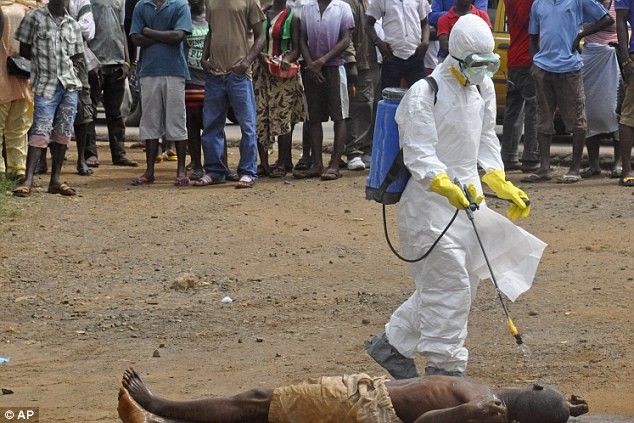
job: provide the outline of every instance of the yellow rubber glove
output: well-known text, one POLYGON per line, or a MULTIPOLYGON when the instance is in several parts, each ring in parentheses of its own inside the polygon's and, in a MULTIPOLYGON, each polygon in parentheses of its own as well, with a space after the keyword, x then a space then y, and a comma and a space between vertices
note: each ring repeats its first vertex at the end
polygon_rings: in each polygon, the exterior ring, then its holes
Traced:
POLYGON ((463 209, 469 206, 469 202, 466 197, 461 188, 450 180, 447 174, 443 173, 439 173, 432 181, 430 185, 430 190, 447 198, 450 204, 459 209, 463 209))
POLYGON ((505 173, 501 170, 496 170, 489 172, 482 177, 482 181, 488 185, 496 194, 500 199, 508 200, 512 202, 507 213, 508 217, 515 221, 520 218, 528 218, 530 211, 530 205, 525 204, 529 197, 524 192, 505 179, 505 173))

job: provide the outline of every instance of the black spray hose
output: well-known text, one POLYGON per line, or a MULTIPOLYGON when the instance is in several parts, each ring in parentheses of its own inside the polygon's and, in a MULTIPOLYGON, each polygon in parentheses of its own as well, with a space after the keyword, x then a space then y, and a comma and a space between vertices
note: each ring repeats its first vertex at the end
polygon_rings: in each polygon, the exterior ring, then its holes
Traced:
POLYGON ((418 262, 424 259, 429 255, 440 240, 451 226, 455 220, 460 210, 457 208, 452 218, 448 224, 431 246, 421 257, 414 259, 408 259, 402 256, 397 252, 395 248, 391 242, 387 228, 386 215, 386 207, 383 203, 383 221, 384 231, 385 237, 389 247, 395 256, 401 260, 408 263, 413 263, 418 262))

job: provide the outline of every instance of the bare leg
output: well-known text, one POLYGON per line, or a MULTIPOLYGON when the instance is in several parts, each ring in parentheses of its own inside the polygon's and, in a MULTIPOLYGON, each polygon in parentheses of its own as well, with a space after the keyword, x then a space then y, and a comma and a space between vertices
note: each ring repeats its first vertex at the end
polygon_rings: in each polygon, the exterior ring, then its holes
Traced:
POLYGON ((321 122, 315 122, 310 124, 310 141, 311 149, 312 165, 308 172, 312 173, 321 173, 323 169, 323 128, 321 122))
POLYGON ((538 133, 538 137, 540 157, 540 167, 535 173, 541 176, 548 176, 550 173, 550 150, 552 135, 548 134, 538 133))
POLYGON ((257 143, 258 154, 259 152, 260 164, 261 166, 264 170, 265 175, 268 175, 270 172, 269 159, 268 148, 263 144, 259 141, 257 143))
POLYGON ((567 175, 579 175, 580 169, 581 160, 583 153, 583 149, 585 137, 585 133, 573 133, 572 138, 573 147, 572 162, 569 170, 567 175))
POLYGON ((42 153, 46 151, 46 148, 40 148, 28 145, 27 163, 27 167, 24 181, 23 181, 22 185, 29 188, 33 187, 34 173, 39 163, 42 153))
POLYGON ((142 176, 147 178, 153 181, 154 179, 154 169, 155 159, 157 156, 159 147, 157 139, 145 140, 146 146, 146 171, 142 176))
MULTIPOLYGON (((131 368, 125 371, 122 382, 123 386, 133 400, 144 410, 154 415, 165 419, 169 422, 214 423, 228 422, 241 423, 268 423, 268 412, 273 392, 273 389, 255 389, 230 397, 220 397, 189 401, 175 401, 167 400, 152 394, 136 372, 131 368)), ((123 392, 119 399, 119 412, 123 422, 140 422, 153 420, 126 420, 121 416, 122 410, 130 410, 130 404, 123 392)), ((128 411, 133 414, 139 410, 128 411)))
POLYGON ((333 151, 329 168, 337 172, 338 174, 341 157, 344 151, 347 131, 346 122, 345 120, 342 120, 334 122, 334 140, 333 151))
POLYGON ((620 147, 622 168, 621 179, 634 176, 632 173, 631 162, 631 153, 634 135, 634 128, 621 124, 620 127, 620 139, 619 141, 620 147))
POLYGON ((278 136, 278 166, 288 170, 292 169, 293 165, 292 160, 292 155, 291 151, 292 147, 292 129, 289 133, 282 135, 278 136))
POLYGON ((50 181, 50 185, 56 186, 61 184, 60 178, 62 166, 64 161, 67 145, 54 142, 50 144, 52 160, 51 175, 50 181))
POLYGON ((176 152, 177 156, 177 177, 187 177, 187 172, 185 166, 187 146, 187 140, 180 140, 172 142, 175 147, 176 152))
POLYGON ((84 175, 91 175, 93 172, 87 165, 85 157, 87 142, 88 130, 89 124, 79 124, 74 126, 75 136, 77 148, 77 162, 76 167, 79 174, 84 175))
POLYGON ((599 160, 600 152, 600 140, 598 136, 593 136, 585 139, 585 143, 588 154, 589 164, 589 168, 583 173, 587 173, 589 177, 590 176, 600 173, 600 164, 599 160))

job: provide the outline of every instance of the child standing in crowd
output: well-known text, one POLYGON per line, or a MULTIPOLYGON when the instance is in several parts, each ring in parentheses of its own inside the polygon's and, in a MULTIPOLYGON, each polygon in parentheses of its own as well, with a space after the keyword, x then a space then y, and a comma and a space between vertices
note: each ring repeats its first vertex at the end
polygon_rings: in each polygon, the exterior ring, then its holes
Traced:
POLYGON ((293 66, 298 66, 296 62, 299 56, 299 20, 292 9, 286 6, 285 0, 275 0, 264 12, 266 18, 264 22, 265 44, 254 67, 254 85, 256 98, 258 146, 262 170, 272 178, 282 177, 293 168, 291 151, 292 143, 292 131, 295 124, 304 119, 303 90, 299 72, 287 78, 272 74, 268 67, 267 60, 277 61, 282 72, 288 71, 293 66), (278 137, 278 160, 271 170, 269 166, 268 150, 278 137))
POLYGON ((34 116, 29 141, 26 175, 24 183, 13 191, 14 196, 25 197, 30 195, 33 184, 34 172, 41 155, 51 140, 52 168, 48 192, 69 196, 76 195, 76 190, 60 180, 60 175, 66 149, 70 142, 77 106, 77 92, 82 86, 75 68, 77 62, 84 59, 84 47, 79 25, 67 12, 68 0, 50 0, 47 6, 32 11, 23 19, 13 37, 20 42, 20 54, 32 61, 32 89, 35 95, 34 116))
POLYGON ((192 172, 190 176, 191 180, 199 180, 204 174, 202 166, 201 133, 203 126, 204 87, 206 78, 206 74, 203 69, 201 63, 205 39, 209 30, 209 25, 205 18, 205 5, 203 0, 190 0, 189 2, 192 19, 192 34, 186 36, 185 43, 187 63, 190 72, 191 80, 186 83, 185 90, 186 117, 187 121, 188 145, 191 160, 190 164, 192 172))

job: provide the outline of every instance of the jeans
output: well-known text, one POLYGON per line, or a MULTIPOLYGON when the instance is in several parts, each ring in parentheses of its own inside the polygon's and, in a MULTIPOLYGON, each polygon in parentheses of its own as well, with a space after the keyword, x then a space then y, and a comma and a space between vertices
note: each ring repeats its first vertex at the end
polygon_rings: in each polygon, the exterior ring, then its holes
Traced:
POLYGON ((345 149, 345 153, 348 159, 361 156, 365 154, 371 154, 372 146, 372 138, 373 132, 370 127, 373 124, 374 100, 379 71, 378 65, 374 65, 369 69, 359 71, 356 86, 356 95, 350 96, 349 111, 349 118, 346 122, 347 126, 347 137, 345 149))
POLYGON ((424 61, 424 56, 417 55, 413 55, 405 60, 399 58, 394 56, 391 60, 383 60, 381 71, 381 89, 388 87, 400 87, 402 77, 406 80, 408 87, 410 87, 416 82, 426 76, 424 61))
POLYGON ((237 171, 240 176, 248 176, 255 180, 257 176, 257 149, 256 126, 256 105, 253 85, 251 80, 245 75, 238 75, 232 72, 222 76, 208 75, 205 86, 205 96, 203 110, 203 130, 201 139, 204 156, 204 171, 220 181, 224 179, 228 171, 223 159, 225 138, 223 134, 229 105, 233 108, 235 116, 240 126, 242 135, 239 147, 240 157, 237 171))
POLYGON ((503 123, 503 133, 501 143, 501 152, 502 160, 506 163, 514 163, 518 161, 518 147, 522 134, 522 128, 524 133, 524 149, 521 162, 538 163, 539 157, 536 122, 537 117, 536 106, 535 87, 530 71, 530 66, 508 69, 508 76, 506 102, 503 123))
POLYGON ((29 140, 29 145, 35 147, 42 148, 46 148, 51 140, 60 144, 69 144, 73 130, 73 126, 77 108, 78 91, 65 91, 62 85, 59 83, 52 98, 35 95, 34 106, 33 124, 31 128, 29 140))
MULTIPOLYGON (((125 140, 125 126, 121 111, 121 106, 124 98, 126 79, 120 79, 123 72, 120 65, 108 65, 101 68, 99 74, 93 73, 89 74, 91 87, 90 94, 93 106, 96 107, 100 96, 102 96, 102 101, 105 112, 109 138, 109 143, 112 160, 116 162, 125 158, 124 142, 125 140)), ((85 157, 90 158, 91 156, 98 157, 97 150, 94 121, 89 131, 85 157)))

